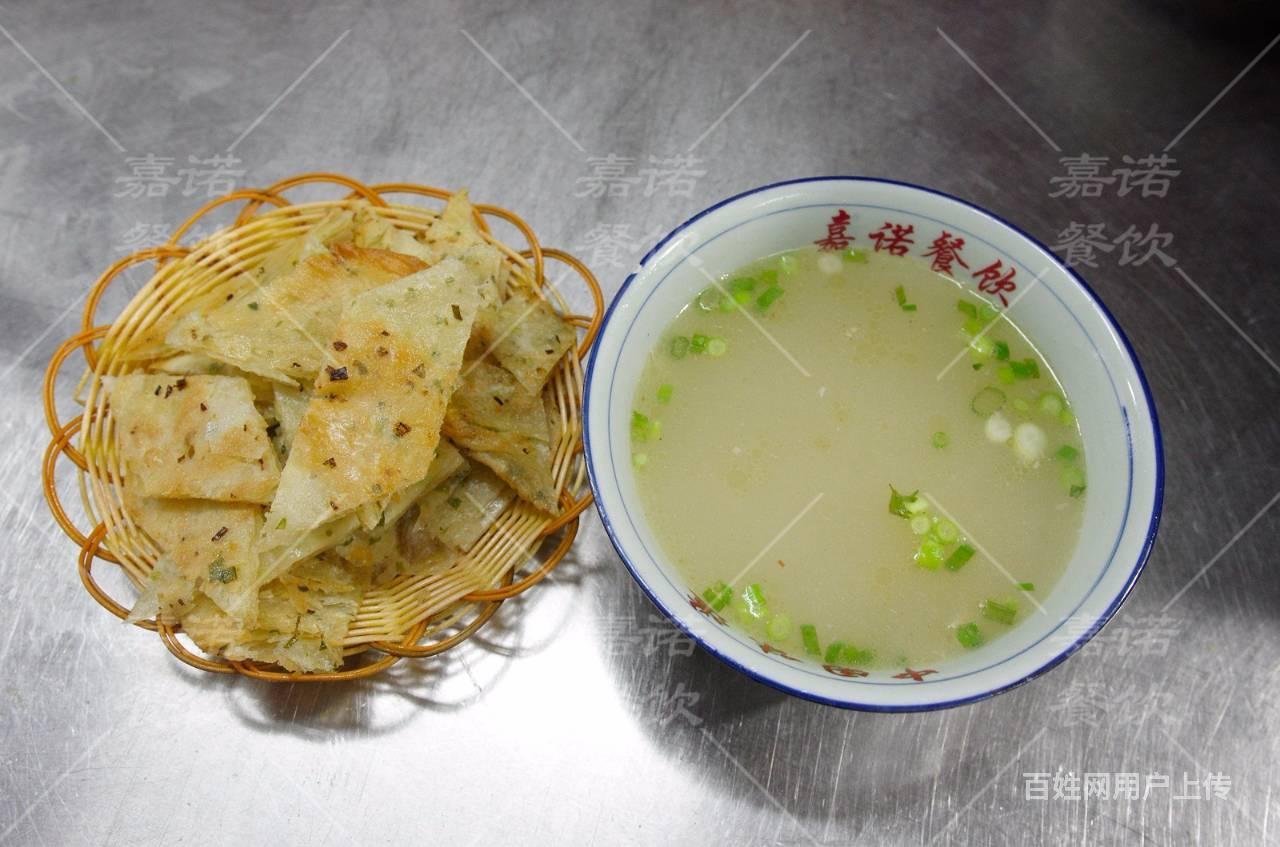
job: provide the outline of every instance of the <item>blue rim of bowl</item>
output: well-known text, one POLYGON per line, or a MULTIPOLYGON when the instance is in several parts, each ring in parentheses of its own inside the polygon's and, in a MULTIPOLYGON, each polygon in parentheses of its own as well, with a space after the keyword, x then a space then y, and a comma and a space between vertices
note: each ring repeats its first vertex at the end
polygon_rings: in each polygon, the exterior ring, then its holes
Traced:
POLYGON ((755 681, 797 697, 830 706, 880 713, 904 713, 940 710, 974 703, 1007 692, 1039 677, 1061 664, 1102 630, 1131 593, 1152 552, 1162 515, 1164 492, 1164 463, 1162 434, 1152 393, 1139 359, 1129 339, 1101 298, 1078 273, 1061 261, 1047 245, 998 214, 949 193, 905 181, 874 177, 838 175, 799 178, 771 183, 730 196, 693 215, 660 239, 641 259, 636 270, 629 274, 608 306, 599 329, 602 338, 619 302, 646 263, 671 240, 706 216, 738 200, 778 188, 817 182, 875 183, 903 187, 948 199, 990 218, 1035 246, 1082 289, 1115 333, 1136 374, 1151 421, 1155 454, 1155 481, 1151 514, 1142 549, 1122 588, 1084 634, 1052 658, 1013 682, 964 698, 920 704, 886 705, 823 696, 770 678, 729 657, 691 629, 655 595, 622 548, 601 498, 590 438, 590 405, 598 348, 593 350, 585 371, 583 397, 583 426, 584 455, 595 507, 615 552, 648 599, 674 624, 714 657, 755 681))

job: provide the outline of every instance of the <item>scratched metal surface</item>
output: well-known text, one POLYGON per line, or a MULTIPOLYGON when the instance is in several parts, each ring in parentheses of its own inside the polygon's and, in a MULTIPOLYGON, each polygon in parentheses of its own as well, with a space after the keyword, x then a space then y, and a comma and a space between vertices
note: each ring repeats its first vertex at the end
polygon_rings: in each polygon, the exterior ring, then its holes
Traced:
MULTIPOLYGON (((660 3, 356 4, 121 3, 7 4, 0 13, 0 378, 3 382, 0 523, 0 845, 307 843, 898 844, 1277 844, 1280 600, 1274 552, 1280 544, 1280 400, 1278 197, 1280 49, 1251 65, 1280 29, 1274 14, 1252 19, 1238 8, 1210 16, 1159 1, 1008 4, 752 4, 735 11, 660 3), (630 581, 591 514, 570 560, 544 586, 506 607, 484 636, 441 661, 401 667, 375 681, 332 687, 279 687, 200 674, 176 663, 150 634, 112 621, 77 584, 73 546, 60 535, 41 502, 37 456, 47 440, 36 393, 45 359, 77 325, 81 295, 109 260, 198 205, 199 181, 132 198, 129 157, 172 157, 167 174, 231 148, 249 186, 311 168, 472 188, 475 197, 519 209, 549 244, 580 248, 613 292, 642 244, 709 202, 767 181, 828 172, 886 175, 935 186, 990 207, 1052 244, 1072 222, 1103 224, 1107 240, 1156 225, 1175 264, 1123 262, 1117 246, 1084 271, 1131 336, 1152 381, 1165 433, 1169 484, 1159 545, 1132 598, 1100 638, 1049 676, 994 700, 947 712, 896 717, 849 713, 788 698, 745 679, 677 640, 630 581), (1178 174, 1164 196, 1050 196, 1064 156, 1138 157, 1161 152, 1172 140, 1178 174), (1140 797, 1066 798, 1082 773, 1140 773, 1140 797), (688 153, 704 173, 690 185, 646 185, 647 159, 688 153), (636 158, 614 190, 593 198, 589 155, 636 158), (1052 773, 1048 800, 1028 799, 1029 773, 1052 773)), ((103 305, 109 315, 145 280, 135 271, 103 305)))

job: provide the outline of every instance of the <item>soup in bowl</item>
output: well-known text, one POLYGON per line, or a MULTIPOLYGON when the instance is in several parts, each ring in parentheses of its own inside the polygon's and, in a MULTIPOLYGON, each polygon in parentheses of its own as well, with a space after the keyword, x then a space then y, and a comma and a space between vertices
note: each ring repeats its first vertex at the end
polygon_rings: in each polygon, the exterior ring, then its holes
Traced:
POLYGON ((1097 297, 1044 247, 1000 218, 948 195, 896 182, 859 178, 818 178, 771 185, 728 199, 679 226, 649 253, 613 301, 587 372, 585 424, 588 467, 599 512, 618 554, 651 600, 710 652, 750 675, 790 693, 839 706, 891 711, 936 708, 971 702, 1025 682, 1066 658, 1109 620, 1132 587, 1153 544, 1162 498, 1162 460, 1154 406, 1132 349, 1097 297))

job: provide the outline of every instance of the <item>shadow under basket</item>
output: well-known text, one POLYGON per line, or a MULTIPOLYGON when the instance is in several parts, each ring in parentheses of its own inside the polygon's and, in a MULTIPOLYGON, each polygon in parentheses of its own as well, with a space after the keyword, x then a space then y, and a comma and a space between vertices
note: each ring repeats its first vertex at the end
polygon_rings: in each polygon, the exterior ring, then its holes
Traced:
MULTIPOLYGON (((124 621, 129 609, 106 593, 93 578, 92 567, 98 559, 118 565, 135 587, 146 581, 159 552, 126 512, 117 482, 122 476, 102 380, 137 368, 129 356, 163 317, 231 282, 285 240, 301 234, 334 209, 366 202, 390 224, 412 233, 422 232, 440 214, 427 206, 388 201, 386 195, 415 195, 442 203, 452 196, 450 191, 406 183, 366 185, 338 174, 297 175, 264 189, 240 190, 210 202, 177 228, 167 244, 138 251, 112 264, 89 290, 80 331, 58 347, 47 368, 43 388, 44 411, 52 438, 43 455, 43 491, 55 520, 80 549, 78 567, 83 586, 102 607, 124 621), (97 310, 109 285, 128 267, 152 261, 156 272, 112 323, 98 324, 97 310), (84 411, 65 421, 59 418, 54 390, 62 367, 76 350, 82 352, 88 364, 77 390, 84 411), (57 496, 57 461, 64 456, 75 466, 84 509, 94 527, 86 533, 75 525, 57 496), (233 223, 189 248, 180 240, 212 210, 230 203, 245 204, 233 223), (330 183, 350 192, 340 199, 291 204, 282 193, 307 183, 330 183)), ((194 668, 276 681, 337 681, 373 676, 405 658, 426 658, 456 647, 483 627, 503 601, 531 588, 555 568, 572 546, 581 514, 591 502, 582 451, 582 362, 598 332, 604 309, 602 292, 588 268, 567 252, 541 247, 528 224, 506 209, 476 203, 477 225, 510 265, 511 283, 534 290, 579 331, 578 346, 559 362, 545 389, 552 401, 553 474, 562 510, 554 519, 516 500, 451 569, 424 576, 403 575, 365 593, 344 642, 344 666, 330 673, 294 673, 264 663, 211 658, 191 649, 180 628, 153 619, 134 622, 136 626, 156 632, 173 655, 194 668), (555 287, 547 286, 544 273, 548 260, 564 265, 583 282, 592 302, 592 314, 573 314, 555 287), (515 250, 494 238, 486 221, 491 218, 507 222, 524 237, 525 249, 515 250)))

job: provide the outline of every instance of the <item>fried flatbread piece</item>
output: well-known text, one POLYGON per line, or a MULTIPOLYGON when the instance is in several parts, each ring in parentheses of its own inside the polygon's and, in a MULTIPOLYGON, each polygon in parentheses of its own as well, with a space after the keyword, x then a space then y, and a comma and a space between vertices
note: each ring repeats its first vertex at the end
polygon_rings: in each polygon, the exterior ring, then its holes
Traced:
POLYGON ((472 465, 468 471, 437 487, 422 497, 418 504, 419 513, 410 526, 401 531, 406 537, 417 531, 422 531, 443 543, 461 551, 469 550, 480 537, 500 516, 515 498, 515 492, 488 468, 481 465, 472 465))
POLYGON ((199 375, 210 375, 233 376, 244 378, 249 384, 256 403, 260 405, 269 405, 273 400, 273 386, 281 383, 239 369, 202 354, 180 353, 148 362, 145 370, 152 373, 162 373, 182 376, 199 375))
POLYGON ((372 567, 375 573, 375 582, 383 581, 379 575, 384 575, 395 559, 416 559, 416 551, 397 551, 396 538, 400 518, 412 509, 417 515, 417 502, 422 495, 441 484, 466 471, 469 463, 449 441, 442 439, 425 478, 400 490, 377 504, 380 512, 376 524, 357 531, 336 550, 342 557, 358 565, 372 567))
POLYGON ((508 299, 496 310, 485 312, 477 333, 486 350, 528 390, 535 393, 540 392, 555 366, 576 343, 576 330, 546 302, 523 287, 513 286, 508 299))
MULTIPOLYGON (((303 233, 279 243, 262 256, 256 265, 217 286, 216 290, 208 291, 182 304, 181 308, 163 313, 146 329, 132 338, 127 350, 121 351, 125 360, 135 362, 171 355, 177 350, 165 340, 175 324, 188 314, 195 312, 207 313, 226 302, 227 297, 260 287, 284 273, 292 270, 298 263, 315 254, 326 252, 330 243, 351 240, 353 233, 353 212, 348 209, 334 209, 303 233)), ((207 257, 201 273, 208 275, 207 257)))
POLYGON ((188 312, 166 335, 167 343, 192 353, 200 353, 243 370, 291 385, 313 381, 325 365, 333 362, 332 350, 327 347, 344 306, 356 296, 427 267, 420 259, 389 251, 358 247, 349 243, 336 243, 328 250, 300 261, 296 267, 262 285, 253 285, 211 310, 188 312))
POLYGON ((255 584, 259 565, 255 544, 262 525, 261 510, 257 505, 198 500, 181 500, 126 496, 126 510, 135 523, 149 535, 163 554, 154 568, 148 589, 154 593, 157 609, 165 621, 175 621, 188 611, 197 593, 207 596, 224 612, 240 621, 254 621, 257 609, 257 590, 255 584))
POLYGON ((279 479, 279 464, 247 381, 239 377, 199 375, 184 376, 133 374, 112 378, 109 384, 110 407, 122 456, 130 474, 135 477, 142 495, 157 497, 192 498, 259 503, 270 503, 279 479))
POLYGON ((464 190, 453 194, 438 218, 434 220, 420 238, 438 257, 455 256, 473 246, 485 244, 485 239, 476 222, 474 207, 470 201, 468 193, 464 190))
MULTIPOLYGON (((352 513, 325 522, 298 537, 288 538, 285 546, 270 551, 263 569, 268 569, 313 556, 327 549, 336 548, 343 557, 358 565, 369 563, 371 557, 363 552, 377 538, 387 531, 422 494, 465 466, 467 462, 453 445, 442 439, 425 478, 409 485, 390 495, 362 505, 352 513)), ((277 523, 277 529, 287 528, 277 523)))
POLYGON ((415 577, 444 571, 456 563, 460 556, 459 552, 441 543, 423 529, 417 521, 421 509, 415 502, 391 530, 375 538, 357 539, 351 546, 337 548, 339 553, 373 569, 373 585, 383 585, 405 575, 415 577))
POLYGON ((326 554, 296 564, 289 572, 263 587, 258 600, 259 610, 255 625, 244 626, 209 602, 198 598, 193 609, 181 619, 183 628, 202 650, 233 660, 250 659, 278 664, 291 671, 317 672, 334 670, 342 663, 342 645, 368 583, 369 573, 364 569, 354 569, 333 554, 326 554))
POLYGON ((312 398, 309 390, 288 386, 281 383, 273 383, 273 406, 276 420, 278 424, 277 441, 282 447, 282 455, 286 457, 296 435, 307 406, 312 398))
POLYGON ((442 212, 428 224, 425 230, 417 234, 399 228, 389 219, 367 204, 359 204, 354 211, 354 240, 358 245, 390 250, 420 258, 428 264, 433 264, 448 256, 458 257, 473 246, 488 244, 477 224, 473 205, 464 189, 452 195, 442 212))
POLYGON ((551 474, 551 443, 545 407, 540 394, 529 391, 504 369, 482 359, 470 364, 461 384, 451 399, 444 421, 444 433, 471 458, 489 467, 524 499, 544 511, 554 515, 558 510, 556 489, 551 474))
MULTIPOLYGON (((425 478, 438 445, 445 408, 456 382, 478 302, 474 274, 457 259, 445 259, 434 267, 357 297, 344 312, 332 337, 335 360, 317 379, 313 395, 294 440, 263 532, 262 549, 286 548, 310 531, 425 478)), ((289 556, 267 569, 267 580, 290 563, 289 556)))
POLYGON ((431 463, 424 478, 401 489, 393 494, 368 504, 372 519, 358 514, 366 507, 356 510, 366 534, 377 534, 389 527, 424 493, 467 466, 467 461, 457 449, 443 437, 437 446, 435 457, 431 463))

